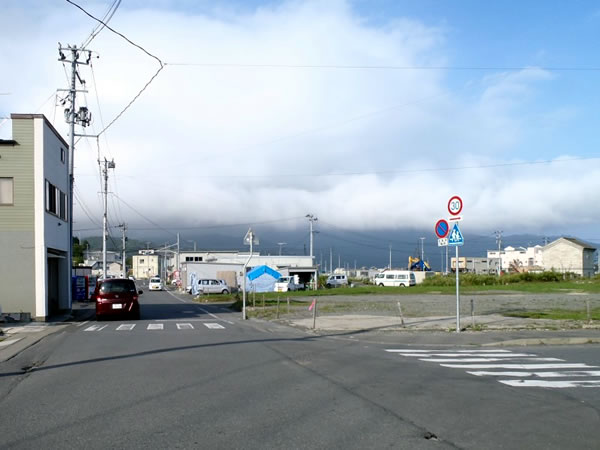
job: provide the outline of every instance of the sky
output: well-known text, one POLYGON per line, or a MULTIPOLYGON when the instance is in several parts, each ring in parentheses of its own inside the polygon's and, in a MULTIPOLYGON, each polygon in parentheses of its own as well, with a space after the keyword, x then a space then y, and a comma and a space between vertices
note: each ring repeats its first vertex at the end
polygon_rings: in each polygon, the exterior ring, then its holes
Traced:
MULTIPOLYGON (((122 0, 108 24, 146 52, 105 28, 85 47, 93 51, 92 65, 78 67, 87 92, 78 94, 77 107, 88 106, 94 118, 91 126, 75 132, 96 135, 110 125, 98 138, 79 138, 75 150, 75 231, 99 235, 102 211, 98 159, 114 159, 116 165, 109 178, 109 223, 172 230, 266 223, 282 229, 307 228, 306 213, 319 217, 319 224, 347 230, 427 230, 432 240, 436 220, 448 217, 447 201, 456 194, 464 200, 462 234, 522 233, 575 236, 598 242, 600 167, 598 109, 600 102, 600 5, 595 1, 357 0, 232 1, 122 0), (160 68, 160 62, 146 53, 156 56, 165 66, 123 114, 118 116, 160 68)), ((68 87, 68 68, 58 61, 58 43, 82 45, 98 24, 72 4, 62 0, 3 0, 0 21, 0 138, 11 138, 10 113, 44 113, 66 139, 68 134, 58 90, 68 87)), ((104 17, 114 0, 72 0, 95 17, 104 17)))

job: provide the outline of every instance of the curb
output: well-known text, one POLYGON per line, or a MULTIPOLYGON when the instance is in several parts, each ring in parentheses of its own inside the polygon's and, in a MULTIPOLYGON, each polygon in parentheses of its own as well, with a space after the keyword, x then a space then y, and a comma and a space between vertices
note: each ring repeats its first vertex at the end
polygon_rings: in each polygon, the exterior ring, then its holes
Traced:
POLYGON ((482 346, 491 347, 514 346, 524 346, 547 345, 575 345, 596 344, 600 344, 600 338, 594 338, 578 337, 576 338, 532 338, 516 339, 497 342, 482 344, 482 346))

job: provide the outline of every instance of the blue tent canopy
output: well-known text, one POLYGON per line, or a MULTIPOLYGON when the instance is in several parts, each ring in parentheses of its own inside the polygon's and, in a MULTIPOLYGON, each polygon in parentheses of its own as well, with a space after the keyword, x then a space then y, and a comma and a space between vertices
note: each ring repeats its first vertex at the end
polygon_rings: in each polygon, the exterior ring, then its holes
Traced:
POLYGON ((260 277, 265 274, 269 275, 275 279, 279 279, 281 276, 281 274, 275 270, 265 265, 261 265, 263 266, 258 266, 253 269, 247 273, 248 279, 252 281, 260 277))
POLYGON ((281 274, 275 270, 265 265, 261 265, 253 269, 247 273, 247 280, 246 289, 247 291, 262 292, 273 292, 275 283, 281 276, 281 274))

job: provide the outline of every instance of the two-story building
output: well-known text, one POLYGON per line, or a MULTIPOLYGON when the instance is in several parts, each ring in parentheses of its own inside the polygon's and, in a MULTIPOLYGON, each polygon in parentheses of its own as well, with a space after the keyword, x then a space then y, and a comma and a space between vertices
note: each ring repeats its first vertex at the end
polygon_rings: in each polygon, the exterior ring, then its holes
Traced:
POLYGON ((0 284, 1 288, 0 303, 3 313, 30 313, 32 318, 44 320, 58 311, 71 309, 71 273, 69 217, 69 159, 68 145, 43 114, 11 114, 12 124, 12 139, 0 141, 0 284))

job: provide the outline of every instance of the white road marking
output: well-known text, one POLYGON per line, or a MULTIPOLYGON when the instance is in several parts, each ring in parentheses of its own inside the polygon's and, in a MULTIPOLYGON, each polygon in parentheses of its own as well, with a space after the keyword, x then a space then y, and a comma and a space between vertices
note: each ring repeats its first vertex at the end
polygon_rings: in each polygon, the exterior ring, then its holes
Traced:
POLYGON ((592 377, 600 377, 600 371, 584 371, 570 371, 548 372, 535 372, 513 371, 468 371, 467 373, 477 376, 482 376, 527 377, 554 378, 579 377, 589 376, 592 377))
POLYGON ((177 323, 177 329, 180 330, 185 330, 194 329, 193 325, 190 323, 177 323))
POLYGON ((185 303, 190 303, 185 300, 183 300, 178 297, 171 292, 167 290, 166 291, 167 293, 179 301, 185 303))
MULTIPOLYGON (((386 352, 399 353, 444 353, 449 351, 447 350, 426 350, 404 349, 385 349, 386 352)), ((459 350, 455 352, 460 354, 481 353, 512 353, 508 350, 499 350, 459 350)))
POLYGON ((16 326, 18 327, 9 328, 5 329, 5 330, 7 334, 11 334, 23 332, 39 332, 44 330, 48 327, 46 326, 16 326))
POLYGON ((588 387, 595 388, 600 387, 600 379, 585 380, 581 378, 600 378, 600 370, 581 370, 586 369, 598 368, 598 366, 592 366, 582 363, 565 363, 563 359, 543 357, 538 357, 534 354, 526 353, 513 353, 508 350, 463 350, 455 351, 412 349, 386 349, 386 351, 398 354, 405 357, 416 357, 421 361, 438 363, 441 367, 465 369, 466 373, 476 376, 512 377, 521 379, 496 379, 501 383, 515 387, 575 388, 580 387, 588 387), (563 380, 548 380, 552 378, 563 378, 563 380), (472 370, 474 369, 493 369, 491 370, 472 370), (575 369, 573 370, 556 370, 558 369, 575 369))
POLYGON ((76 325, 77 327, 81 327, 88 323, 89 323, 89 321, 85 321, 81 323, 76 325))
POLYGON ((206 323, 204 324, 207 328, 212 329, 222 329, 226 328, 217 323, 206 323))
POLYGON ((15 343, 22 339, 23 338, 11 338, 13 339, 8 339, 0 342, 0 347, 2 347, 10 345, 15 343))
POLYGON ((515 357, 535 357, 535 354, 519 353, 489 353, 479 354, 467 353, 469 354, 461 353, 432 353, 428 354, 408 353, 400 353, 401 356, 411 357, 428 358, 431 356, 448 357, 466 357, 471 356, 492 357, 509 359, 515 357))
POLYGON ((215 315, 216 314, 211 313, 203 308, 199 307, 197 308, 199 309, 206 314, 207 314, 217 320, 220 320, 225 322, 229 324, 233 324, 234 323, 227 320, 222 319, 215 315))
POLYGON ((115 330, 120 331, 132 331, 135 326, 135 324, 122 324, 115 330))
POLYGON ((439 364, 443 367, 454 368, 477 369, 493 369, 497 368, 508 369, 520 369, 524 370, 533 369, 552 369, 575 368, 595 368, 599 366, 588 366, 587 364, 579 363, 562 363, 558 364, 439 364))
POLYGON ((163 330, 164 328, 164 327, 163 323, 160 323, 156 324, 148 324, 147 329, 148 330, 163 330))
POLYGON ((93 325, 83 330, 86 332, 91 331, 97 331, 100 327, 100 325, 93 325))
MULTIPOLYGON (((474 362, 487 362, 506 361, 507 358, 463 358, 458 359, 456 358, 425 358, 419 360, 423 361, 436 362, 474 362)), ((525 361, 564 361, 563 359, 553 358, 541 358, 535 357, 533 358, 513 358, 518 360, 525 361)), ((514 359, 512 358, 508 358, 509 359, 514 359)))
POLYGON ((588 381, 584 380, 562 381, 531 380, 499 380, 500 383, 515 387, 535 387, 558 388, 592 387, 600 387, 600 380, 588 381))

